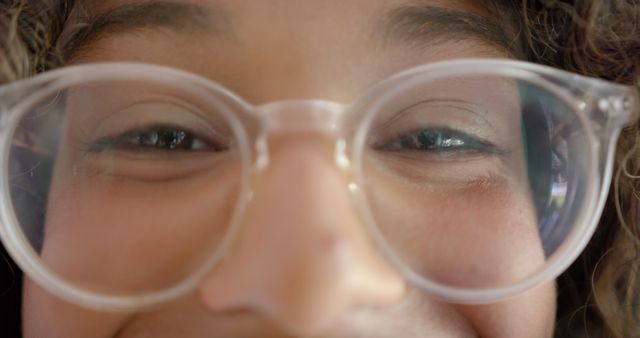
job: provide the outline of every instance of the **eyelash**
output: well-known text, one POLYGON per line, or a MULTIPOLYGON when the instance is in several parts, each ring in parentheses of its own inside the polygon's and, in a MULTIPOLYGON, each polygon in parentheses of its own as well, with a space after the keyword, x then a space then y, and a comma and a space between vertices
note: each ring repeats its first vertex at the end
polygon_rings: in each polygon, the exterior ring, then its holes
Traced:
POLYGON ((172 125, 166 125, 155 125, 132 129, 116 135, 104 137, 90 143, 86 148, 92 152, 100 152, 116 150, 135 152, 218 152, 228 150, 228 146, 199 135, 185 128, 172 125))
POLYGON ((478 138, 474 136, 448 128, 427 128, 408 132, 392 138, 390 142, 373 145, 376 150, 400 152, 420 152, 436 154, 464 154, 468 153, 503 154, 508 152, 487 141, 478 138))

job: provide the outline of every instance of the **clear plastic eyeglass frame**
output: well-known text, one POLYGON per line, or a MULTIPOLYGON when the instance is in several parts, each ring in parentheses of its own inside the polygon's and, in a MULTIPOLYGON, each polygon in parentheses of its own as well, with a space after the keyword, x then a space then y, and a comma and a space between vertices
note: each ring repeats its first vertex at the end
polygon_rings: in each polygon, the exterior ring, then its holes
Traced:
POLYGON ((251 196, 250 176, 269 165, 269 151, 266 140, 271 134, 292 131, 314 131, 334 135, 336 139, 335 165, 353 173, 354 180, 349 185, 371 236, 381 252, 403 273, 407 281, 443 301, 468 304, 489 303, 512 296, 554 279, 575 260, 592 236, 603 208, 611 178, 615 144, 621 129, 637 108, 637 99, 629 87, 525 62, 495 59, 462 59, 418 66, 395 75, 377 84, 351 105, 319 100, 297 100, 273 102, 258 106, 253 106, 223 87, 207 79, 182 71, 160 66, 128 63, 96 64, 67 67, 0 87, 0 147, 2 163, 0 174, 0 236, 7 250, 28 276, 53 293, 75 303, 95 309, 112 310, 133 310, 156 305, 191 291, 227 252, 241 225, 239 220, 251 196), (191 276, 174 287, 150 294, 117 296, 93 293, 70 284, 43 266, 38 255, 30 245, 21 230, 10 198, 8 164, 13 132, 30 103, 75 84, 99 80, 125 80, 129 79, 154 83, 173 83, 216 106, 228 121, 237 137, 237 145, 243 167, 241 193, 227 232, 219 249, 191 276), (458 75, 507 76, 532 83, 555 94, 576 112, 590 142, 586 144, 589 164, 585 203, 580 211, 575 229, 546 263, 544 269, 514 284, 492 289, 467 289, 443 285, 420 276, 404 263, 382 236, 372 214, 367 198, 358 189, 362 184, 361 166, 367 127, 376 111, 392 98, 417 83, 458 75), (257 142, 251 143, 244 126, 234 112, 240 108, 260 121, 260 132, 257 142), (359 127, 347 142, 339 132, 341 120, 353 110, 363 112, 359 127))

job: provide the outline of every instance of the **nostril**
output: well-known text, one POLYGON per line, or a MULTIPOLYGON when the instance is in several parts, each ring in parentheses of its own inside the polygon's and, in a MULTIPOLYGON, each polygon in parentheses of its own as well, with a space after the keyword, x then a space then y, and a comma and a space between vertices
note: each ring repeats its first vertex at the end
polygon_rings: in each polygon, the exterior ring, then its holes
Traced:
POLYGON ((305 336, 317 334, 331 327, 344 315, 356 308, 392 303, 402 298, 404 284, 401 278, 397 278, 393 271, 385 270, 376 262, 371 263, 369 253, 363 253, 353 246, 353 241, 334 231, 326 231, 314 243, 293 244, 294 250, 273 256, 269 255, 238 256, 232 257, 217 270, 212 272, 210 279, 201 285, 201 298, 213 310, 220 312, 233 311, 241 309, 248 310, 270 321, 277 327, 291 334, 305 336))

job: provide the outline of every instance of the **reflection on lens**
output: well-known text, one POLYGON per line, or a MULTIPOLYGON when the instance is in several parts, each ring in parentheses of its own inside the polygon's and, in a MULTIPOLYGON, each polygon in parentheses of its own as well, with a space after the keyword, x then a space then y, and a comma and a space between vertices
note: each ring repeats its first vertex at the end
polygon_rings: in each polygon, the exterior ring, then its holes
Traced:
POLYGON ((118 295, 127 295, 158 291, 174 286, 192 274, 216 251, 229 224, 239 192, 241 170, 237 139, 227 119, 207 101, 171 86, 139 82, 103 81, 76 85, 56 92, 32 104, 23 116, 14 135, 10 155, 10 180, 12 203, 22 230, 46 267, 66 281, 90 291, 118 295))
POLYGON ((367 127, 367 134, 362 168, 366 195, 380 232, 396 254, 417 274, 445 285, 464 288, 488 288, 499 287, 523 280, 540 270, 570 233, 582 201, 582 181, 587 167, 584 146, 587 141, 575 112, 553 93, 534 84, 513 78, 493 76, 465 76, 453 78, 438 79, 416 85, 390 100, 380 109, 367 127))

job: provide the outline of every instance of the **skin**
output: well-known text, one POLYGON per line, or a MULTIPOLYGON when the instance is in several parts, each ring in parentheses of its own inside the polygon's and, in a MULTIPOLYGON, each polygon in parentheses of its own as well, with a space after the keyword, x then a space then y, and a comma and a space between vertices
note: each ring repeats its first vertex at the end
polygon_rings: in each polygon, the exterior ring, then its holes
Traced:
MULTIPOLYGON (((499 303, 469 306, 440 302, 407 282, 375 246, 347 187, 350 173, 337 167, 333 157, 335 139, 320 133, 282 133, 268 139, 270 167, 252 176, 253 197, 241 221, 241 231, 221 264, 212 269, 192 293, 154 309, 137 313, 99 312, 73 305, 50 294, 31 281, 25 280, 23 325, 25 337, 511 337, 551 337, 555 311, 555 287, 550 283, 499 303)), ((204 28, 192 33, 160 29, 109 32, 94 40, 73 58, 73 63, 113 61, 140 61, 183 69, 218 82, 255 105, 281 100, 314 98, 349 103, 370 86, 392 74, 415 65, 462 57, 510 57, 505 49, 474 39, 446 39, 423 45, 387 40, 370 35, 382 13, 407 3, 400 1, 239 1, 192 0, 205 8, 222 8, 233 31, 218 35, 204 28)), ((162 176, 186 170, 169 164, 156 165, 156 176, 132 180, 115 175, 149 171, 147 162, 121 157, 111 161, 73 151, 61 151, 56 161, 46 219, 46 237, 41 256, 64 276, 83 281, 109 281, 125 291, 163 287, 185 277, 211 245, 217 243, 230 217, 230 197, 238 195, 238 159, 233 156, 224 163, 196 154, 179 163, 191 163, 189 178, 164 182, 162 176), (66 254, 73 250, 89 250, 100 255, 78 258, 66 254), (177 247, 174 228, 178 223, 193 230, 182 233, 177 247), (158 250, 136 244, 146 241, 157 244, 158 250), (135 271, 136 263, 148 266, 144 271, 135 271), (141 231, 126 231, 133 223, 141 231), (127 222, 113 222, 114 214, 127 222), (134 237, 120 238, 125 231, 134 237), (156 284, 140 282, 152 278, 156 284)), ((363 166, 367 184, 361 187, 368 195, 379 223, 395 225, 381 228, 403 255, 422 259, 411 266, 445 282, 463 285, 510 281, 533 271, 544 259, 536 239, 532 202, 524 198, 522 152, 513 148, 511 161, 494 155, 491 160, 470 159, 464 167, 435 166, 434 172, 420 172, 410 165, 413 154, 382 165, 373 157, 363 166), (456 181, 470 165, 485 174, 466 182, 456 181), (415 236, 440 239, 426 247, 406 245, 415 236), (497 232, 502 240, 490 251, 476 244, 494 240, 497 232), (424 176, 432 177, 428 183, 415 183, 424 176), (466 273, 451 274, 450 265, 466 273), (520 252, 506 263, 504 255, 520 252), (477 205, 474 213, 460 206, 477 205)), ((65 128, 62 145, 77 144, 84 136, 120 128, 118 118, 95 121, 75 117, 65 128)), ((488 16, 482 8, 469 1, 420 1, 424 4, 488 16)), ((92 101, 90 88, 70 95, 70 115, 82 117, 83 100, 92 101)), ((505 110, 488 121, 504 130, 520 130, 505 110)), ((97 1, 86 6, 95 14, 130 1, 97 1)), ((145 120, 144 109, 128 108, 131 115, 145 120)), ((116 90, 98 92, 107 103, 109 95, 125 95, 116 90)), ((504 145, 521 136, 513 133, 498 141, 504 145)), ((400 121, 386 130, 402 129, 400 121)), ((419 113, 405 118, 420 120, 419 113)))

